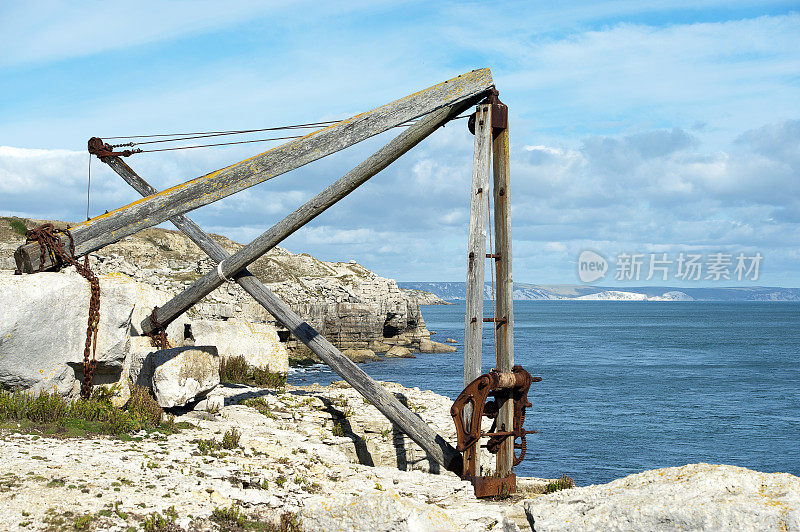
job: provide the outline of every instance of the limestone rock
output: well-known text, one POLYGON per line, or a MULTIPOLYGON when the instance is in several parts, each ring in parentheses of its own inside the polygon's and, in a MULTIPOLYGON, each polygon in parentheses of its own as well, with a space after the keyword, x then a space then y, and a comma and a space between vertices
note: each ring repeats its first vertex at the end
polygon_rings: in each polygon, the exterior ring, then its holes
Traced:
POLYGON ((421 352, 428 353, 443 353, 456 352, 457 348, 456 347, 433 341, 425 339, 420 340, 419 348, 421 352))
MULTIPOLYGON (((53 390, 64 395, 75 395, 79 390, 83 367, 83 358, 90 293, 88 282, 71 269, 61 273, 44 273, 16 276, 8 272, 0 273, 0 354, 0 383, 5 387, 53 390)), ((96 357, 98 364, 95 375, 95 383, 115 382, 121 374, 130 343, 130 327, 133 313, 147 301, 142 292, 119 276, 100 276, 100 321, 98 327, 96 357)), ((147 287, 146 292, 154 289, 147 287)))
MULTIPOLYGON (((340 349, 369 349, 382 353, 390 349, 381 344, 402 345, 416 351, 421 340, 431 338, 420 311, 420 298, 431 294, 401 290, 394 280, 381 277, 354 262, 324 262, 305 254, 294 254, 276 247, 248 268, 308 323, 340 349)), ((180 232, 151 227, 90 254, 91 267, 98 274, 113 274, 141 287, 140 291, 151 301, 134 310, 131 327, 131 336, 140 334, 141 324, 155 305, 161 306, 171 295, 182 290, 200 276, 217 266, 180 232)), ((277 329, 280 342, 295 360, 316 360, 307 349, 235 283, 227 283, 214 291, 167 328, 172 345, 192 344, 191 336, 184 339, 184 325, 194 320, 235 321, 263 324, 277 329)), ((10 257, 16 247, 25 240, 21 237, 8 238, 0 230, 0 258, 10 257)), ((238 251, 242 245, 217 235, 212 237, 231 253, 238 251)), ((221 343, 197 338, 197 330, 192 330, 197 344, 221 343)), ((276 367, 270 362, 270 371, 286 371, 276 367)), ((75 384, 74 376, 65 379, 68 384, 75 384)), ((26 220, 29 227, 42 221, 26 220)), ((56 222, 56 227, 65 227, 64 222, 56 222)), ((13 266, 13 260, 0 263, 13 266)), ((227 350, 220 344, 222 356, 227 350)))
POLYGON ((249 365, 276 373, 288 373, 288 355, 284 344, 280 342, 277 332, 273 326, 263 323, 253 323, 238 318, 227 320, 211 320, 207 319, 193 320, 190 324, 191 332, 196 345, 213 345, 217 347, 220 356, 225 357, 243 356, 249 365))
POLYGON ((786 473, 763 473, 735 466, 700 463, 647 471, 604 484, 571 489, 535 498, 524 503, 526 514, 531 525, 536 531, 599 530, 800 530, 800 478, 786 473))
POLYGON ((369 349, 377 353, 384 353, 391 349, 392 345, 379 341, 373 341, 369 343, 368 348, 369 349))
POLYGON ((375 353, 375 352, 369 349, 345 349, 342 353, 354 362, 361 363, 367 361, 374 361, 381 359, 375 353))
POLYGON ((211 346, 201 347, 182 347, 156 351, 150 354, 148 364, 152 368, 151 387, 160 406, 167 408, 182 406, 195 399, 202 397, 219 384, 219 358, 216 347, 211 346))
POLYGON ((454 344, 458 343, 458 341, 452 338, 448 338, 444 341, 447 343, 451 343, 454 344))
POLYGON ((411 532, 444 531, 458 530, 462 528, 454 519, 439 507, 400 497, 393 489, 375 494, 356 496, 322 497, 308 504, 300 514, 303 527, 308 530, 374 531, 411 532))
POLYGON ((387 358, 415 358, 415 357, 408 348, 401 346, 394 346, 383 355, 387 358))
POLYGON ((402 288, 403 292, 410 298, 412 298, 418 301, 420 305, 452 305, 453 303, 444 300, 435 294, 433 293, 421 290, 402 288))

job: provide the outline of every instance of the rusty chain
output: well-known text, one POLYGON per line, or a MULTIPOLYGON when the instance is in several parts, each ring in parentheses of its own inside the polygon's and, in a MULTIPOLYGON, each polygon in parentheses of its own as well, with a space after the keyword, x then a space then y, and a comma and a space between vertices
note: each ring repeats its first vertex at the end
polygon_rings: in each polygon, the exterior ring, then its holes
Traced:
POLYGON ((88 399, 91 393, 93 379, 96 366, 97 331, 99 322, 100 292, 99 280, 89 267, 88 257, 87 255, 83 264, 76 261, 74 240, 68 228, 64 230, 56 230, 52 223, 46 223, 26 232, 26 243, 39 242, 41 253, 40 265, 45 263, 45 253, 49 255, 53 263, 58 266, 69 265, 74 266, 80 275, 87 279, 90 285, 91 291, 88 320, 84 353, 83 380, 81 388, 81 397, 88 399), (57 233, 65 233, 69 240, 69 251, 65 250, 61 238, 57 233))
POLYGON ((150 336, 152 346, 161 349, 167 349, 171 348, 166 331, 166 326, 161 324, 157 319, 157 312, 158 308, 157 306, 153 308, 149 318, 153 327, 152 332, 147 336, 150 336))

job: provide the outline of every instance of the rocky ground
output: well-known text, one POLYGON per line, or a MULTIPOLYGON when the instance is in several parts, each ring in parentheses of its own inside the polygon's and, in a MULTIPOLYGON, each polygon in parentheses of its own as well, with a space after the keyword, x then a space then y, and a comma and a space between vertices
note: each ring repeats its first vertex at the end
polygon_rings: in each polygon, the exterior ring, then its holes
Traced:
MULTIPOLYGON (((125 440, 102 437, 78 439, 46 437, 7 430, 0 432, 0 530, 272 530, 264 524, 283 522, 286 530, 380 530, 391 531, 460 530, 586 530, 800 530, 800 478, 785 474, 768 474, 731 466, 700 464, 642 472, 604 485, 580 487, 542 495, 551 479, 520 478, 520 494, 501 500, 476 500, 470 484, 428 462, 423 452, 399 432, 345 383, 327 386, 291 387, 280 391, 237 385, 219 385, 208 401, 220 404, 210 412, 188 411, 176 417, 181 430, 171 435, 141 433, 125 440), (227 450, 222 444, 235 430, 241 438, 227 450)), ((430 392, 384 383, 447 439, 454 438, 448 411, 450 400, 430 392)))
POLYGON ((635 530, 664 530, 775 531, 800 530, 800 478, 786 473, 765 473, 728 465, 713 465, 701 463, 642 472, 602 485, 577 488, 530 500, 523 504, 536 531, 635 530))
MULTIPOLYGON (((176 418, 191 425, 171 435, 141 433, 129 441, 99 437, 92 439, 62 439, 3 431, 0 464, 0 529, 45 529, 127 530, 160 520, 174 524, 164 530, 215 530, 232 523, 213 521, 214 513, 237 506, 250 521, 278 521, 283 514, 289 514, 307 530, 515 530, 528 527, 520 497, 501 501, 476 501, 470 484, 449 473, 437 474, 422 452, 348 386, 342 383, 330 386, 290 387, 283 392, 237 385, 223 385, 214 390, 215 397, 224 398, 224 406, 215 413, 188 412, 176 418), (242 435, 234 449, 209 449, 208 440, 219 442, 234 428, 242 435)), ((450 401, 434 393, 386 385, 448 438, 453 431, 448 412, 450 401)), ((525 479, 520 482, 529 495, 543 488, 545 480, 525 479)))

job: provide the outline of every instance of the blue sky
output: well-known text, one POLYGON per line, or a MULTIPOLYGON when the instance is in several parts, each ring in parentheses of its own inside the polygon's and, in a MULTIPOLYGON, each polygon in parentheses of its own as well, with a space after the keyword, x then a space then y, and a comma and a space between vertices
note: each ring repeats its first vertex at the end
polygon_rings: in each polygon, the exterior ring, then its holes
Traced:
MULTIPOLYGON (((382 2, 139 2, 133 4, 44 2, 3 4, 0 14, 0 214, 79 221, 84 218, 88 137, 248 128, 342 118, 364 111, 474 68, 489 67, 511 115, 514 270, 517 282, 576 283, 576 256, 589 248, 612 260, 622 253, 763 254, 758 284, 800 287, 800 2, 382 2)), ((379 273, 402 280, 464 280, 472 138, 460 120, 437 133, 282 245, 328 260, 355 259, 379 273)), ((388 133, 192 213, 204 228, 247 242, 389 140, 388 133)), ((254 145, 134 156, 127 161, 158 189, 180 183, 267 149, 270 145, 254 145)), ((121 206, 137 198, 117 176, 94 161, 91 214, 121 206)), ((604 284, 620 285, 610 272, 604 284)), ((692 286, 720 284, 697 280, 692 286)))

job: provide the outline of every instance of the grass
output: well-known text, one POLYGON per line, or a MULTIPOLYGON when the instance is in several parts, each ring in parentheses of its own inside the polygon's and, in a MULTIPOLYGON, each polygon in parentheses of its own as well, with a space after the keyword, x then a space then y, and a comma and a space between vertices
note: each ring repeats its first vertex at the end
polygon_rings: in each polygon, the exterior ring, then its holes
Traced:
POLYGON ((242 513, 239 507, 235 505, 228 508, 214 508, 211 515, 211 520, 223 525, 235 525, 240 528, 244 528, 246 523, 246 518, 242 513))
POLYGON ((92 514, 86 514, 75 519, 73 523, 73 530, 89 530, 92 519, 92 514))
POLYGON ((225 449, 234 449, 239 447, 239 443, 241 434, 236 428, 232 428, 223 435, 222 446, 225 449))
POLYGON ((9 218, 9 225, 14 232, 21 236, 25 236, 27 232, 27 228, 25 223, 22 219, 15 217, 9 218))
POLYGON ((552 493, 566 489, 570 489, 576 487, 573 479, 565 474, 562 474, 562 477, 553 482, 548 483, 545 488, 546 493, 552 493))
POLYGON ((158 430, 172 433, 175 429, 172 417, 165 422, 163 411, 151 396, 146 388, 133 386, 131 398, 124 409, 115 408, 99 390, 88 400, 79 399, 70 400, 53 393, 42 392, 37 395, 21 392, 9 392, 0 390, 0 428, 8 428, 26 431, 68 436, 83 436, 87 434, 96 433, 123 436, 142 430, 158 430))
POLYGON ((222 357, 220 364, 220 382, 245 384, 255 386, 271 388, 284 388, 286 384, 286 374, 274 373, 270 371, 250 366, 243 355, 231 357, 222 357))
POLYGON ((263 415, 269 418, 274 418, 269 405, 264 398, 258 397, 260 398, 253 398, 245 400, 244 403, 247 406, 253 407, 263 415))

